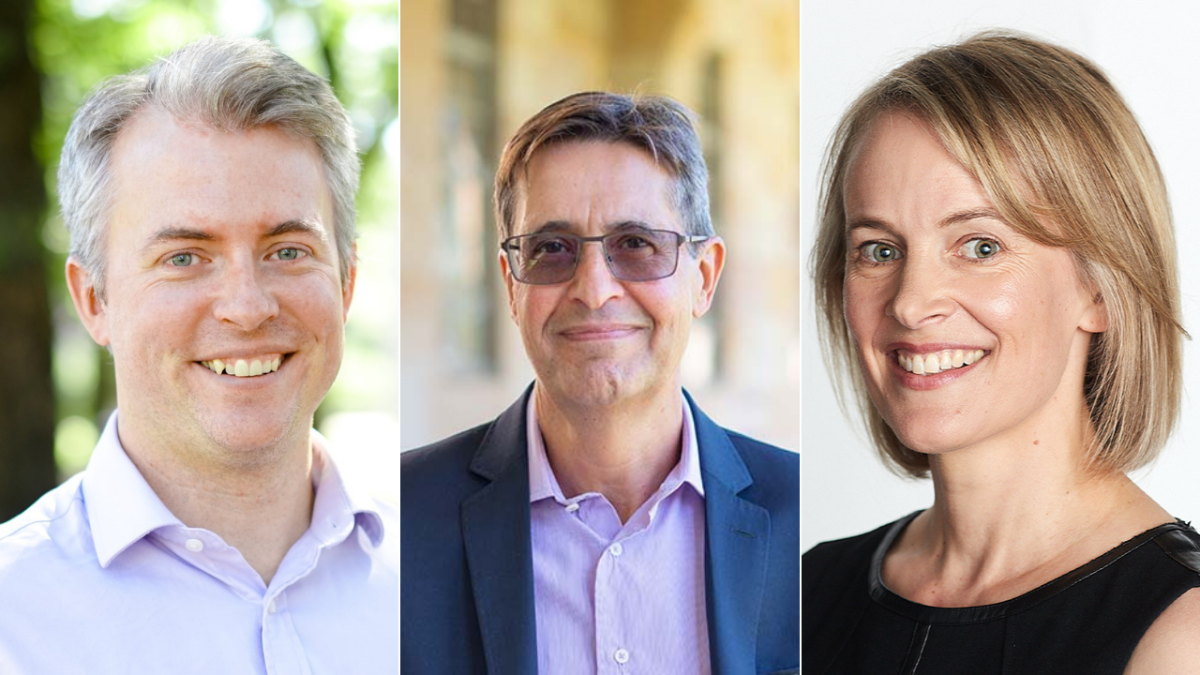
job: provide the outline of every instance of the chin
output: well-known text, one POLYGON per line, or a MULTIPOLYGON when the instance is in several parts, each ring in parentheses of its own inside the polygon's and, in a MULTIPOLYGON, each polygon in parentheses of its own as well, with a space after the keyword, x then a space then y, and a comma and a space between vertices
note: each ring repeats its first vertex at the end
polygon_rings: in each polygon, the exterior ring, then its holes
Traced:
POLYGON ((302 432, 307 436, 308 427, 297 423, 294 415, 281 412, 273 414, 240 409, 229 414, 210 416, 200 420, 200 425, 204 433, 213 444, 228 451, 231 455, 242 456, 248 459, 262 455, 302 432))
POLYGON ((591 407, 614 405, 626 399, 636 391, 637 387, 631 387, 624 374, 617 369, 608 367, 593 367, 578 371, 558 371, 542 381, 553 382, 551 392, 574 404, 591 407))

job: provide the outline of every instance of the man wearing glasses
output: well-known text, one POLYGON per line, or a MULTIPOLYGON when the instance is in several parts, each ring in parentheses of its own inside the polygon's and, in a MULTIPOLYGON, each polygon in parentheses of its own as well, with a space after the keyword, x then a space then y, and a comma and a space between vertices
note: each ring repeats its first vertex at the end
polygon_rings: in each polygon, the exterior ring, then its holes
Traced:
POLYGON ((406 673, 466 672, 511 673, 750 673, 795 671, 798 661, 798 456, 717 427, 680 388, 680 364, 692 322, 710 308, 724 262, 725 244, 713 232, 708 210, 707 173, 688 111, 670 99, 584 92, 556 102, 525 123, 504 149, 496 181, 495 202, 502 243, 498 261, 507 289, 509 307, 537 376, 534 385, 496 421, 402 456, 402 667, 406 673))

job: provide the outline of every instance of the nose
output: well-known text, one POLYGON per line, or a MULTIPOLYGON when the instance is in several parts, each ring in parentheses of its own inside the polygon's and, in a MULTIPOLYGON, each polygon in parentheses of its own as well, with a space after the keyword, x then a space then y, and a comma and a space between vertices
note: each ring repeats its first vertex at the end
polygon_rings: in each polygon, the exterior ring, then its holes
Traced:
POLYGON ((231 324, 246 331, 253 330, 278 315, 279 307, 274 293, 266 284, 266 280, 258 268, 252 256, 245 256, 245 259, 237 260, 230 259, 221 279, 218 296, 212 307, 216 318, 224 323, 231 324))
POLYGON ((582 244, 578 265, 569 287, 571 298, 580 301, 590 309, 598 309, 611 299, 624 294, 624 286, 612 273, 605 258, 604 249, 600 242, 587 242, 582 244))
POLYGON ((954 311, 955 304, 948 292, 951 285, 947 272, 937 259, 927 259, 910 256, 901 261, 902 267, 895 279, 894 294, 887 306, 886 314, 905 327, 914 330, 937 322, 951 315, 954 311))

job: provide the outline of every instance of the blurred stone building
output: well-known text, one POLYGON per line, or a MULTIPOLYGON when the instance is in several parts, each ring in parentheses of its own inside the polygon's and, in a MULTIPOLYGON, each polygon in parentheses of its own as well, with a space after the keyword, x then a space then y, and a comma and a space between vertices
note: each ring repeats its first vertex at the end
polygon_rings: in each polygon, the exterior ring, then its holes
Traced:
POLYGON ((523 121, 549 103, 573 92, 598 89, 671 95, 698 113, 710 174, 713 223, 727 244, 727 261, 713 310, 693 330, 683 380, 703 408, 721 424, 792 449, 799 448, 799 0, 660 0, 421 0, 401 2, 401 447, 409 449, 492 419, 516 398, 533 377, 504 298, 491 205, 492 178, 502 145, 523 121))

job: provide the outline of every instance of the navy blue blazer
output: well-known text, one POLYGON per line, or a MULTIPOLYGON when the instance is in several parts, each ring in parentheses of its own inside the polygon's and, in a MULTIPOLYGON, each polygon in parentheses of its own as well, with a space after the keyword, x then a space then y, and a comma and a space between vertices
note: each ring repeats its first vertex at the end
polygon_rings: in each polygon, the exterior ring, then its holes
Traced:
MULTIPOLYGON (((532 675, 537 671, 525 410, 531 388, 495 421, 401 456, 401 671, 407 675, 444 674, 532 675)), ((695 421, 705 499, 706 527, 706 605, 713 673, 722 675, 797 672, 799 656, 799 455, 720 428, 687 397, 695 421)))

